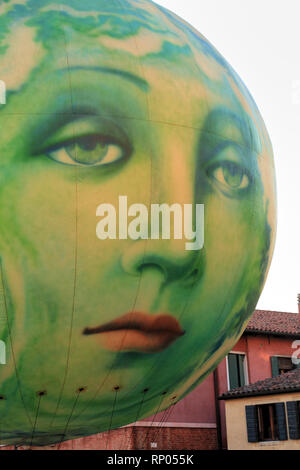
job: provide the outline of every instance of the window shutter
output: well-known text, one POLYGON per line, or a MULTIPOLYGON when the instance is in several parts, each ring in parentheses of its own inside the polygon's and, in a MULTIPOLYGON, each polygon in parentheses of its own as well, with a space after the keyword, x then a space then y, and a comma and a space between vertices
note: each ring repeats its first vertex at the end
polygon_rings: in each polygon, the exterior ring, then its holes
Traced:
POLYGON ((275 403, 276 416, 277 420, 278 428, 278 432, 279 440, 286 440, 288 439, 287 432, 286 420, 285 409, 285 404, 283 403, 275 403))
POLYGON ((239 377, 237 363, 237 359, 236 354, 228 354, 228 358, 229 378, 229 382, 230 389, 236 388, 239 387, 239 377))
POLYGON ((258 442, 258 420, 257 407, 254 405, 249 405, 245 407, 246 412, 247 432, 248 438, 248 442, 258 442))
POLYGON ((245 356, 243 355, 238 355, 239 369, 240 382, 240 386, 244 386, 245 384, 245 377, 244 366, 244 362, 245 356))
POLYGON ((289 428, 289 435, 290 439, 300 439, 300 434, 299 415, 298 402, 296 401, 287 402, 287 404, 288 424, 289 428))
POLYGON ((279 374, 279 368, 278 361, 278 357, 274 356, 273 356, 271 357, 270 358, 271 362, 272 376, 273 377, 278 376, 279 374))

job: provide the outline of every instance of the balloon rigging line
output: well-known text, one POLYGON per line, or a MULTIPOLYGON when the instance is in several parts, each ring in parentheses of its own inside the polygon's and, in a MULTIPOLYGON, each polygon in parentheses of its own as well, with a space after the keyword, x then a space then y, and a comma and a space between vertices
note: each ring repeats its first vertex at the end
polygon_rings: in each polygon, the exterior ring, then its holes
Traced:
MULTIPOLYGON (((64 438, 67 434, 67 430, 72 416, 79 399, 80 392, 78 390, 76 398, 73 405, 71 412, 68 419, 66 423, 66 425, 64 429, 64 433, 61 435, 62 439, 64 438)), ((63 441, 64 440, 61 440, 61 441, 58 446, 58 450, 60 450, 60 447, 63 441)))
POLYGON ((38 397, 38 402, 36 414, 34 423, 32 431, 30 446, 31 447, 33 443, 33 440, 36 427, 38 417, 40 406, 40 404, 42 396, 40 393, 38 397))
MULTIPOLYGON (((200 128, 190 125, 154 119, 148 119, 129 116, 125 116, 123 115, 119 116, 115 114, 112 116, 105 115, 102 113, 98 115, 95 111, 94 115, 109 119, 116 118, 123 120, 131 120, 148 123, 161 124, 167 125, 172 127, 176 127, 198 131, 203 134, 207 134, 218 138, 225 142, 232 142, 231 140, 224 137, 212 131, 208 130, 204 130, 200 128)), ((11 116, 74 116, 79 117, 89 116, 91 115, 83 112, 75 113, 40 113, 29 112, 25 113, 19 112, 6 112, 6 115, 11 116)), ((236 142, 235 145, 240 148, 251 152, 258 156, 261 154, 255 149, 251 148, 247 145, 242 145, 236 142)))
MULTIPOLYGON (((73 421, 73 422, 79 418, 91 405, 96 399, 100 391, 103 387, 111 373, 114 367, 117 362, 120 352, 121 349, 125 339, 126 334, 126 332, 122 338, 122 343, 121 343, 114 359, 111 366, 103 380, 94 394, 94 395, 87 404, 75 417, 73 421)), ((142 275, 142 272, 139 277, 137 291, 132 309, 132 313, 134 311, 134 307, 135 307, 140 287, 142 275)), ((128 321, 129 321, 130 324, 130 318, 128 321)), ((144 254, 145 256, 145 252, 144 250, 144 254)))
MULTIPOLYGON (((127 330, 122 338, 122 341, 110 368, 103 380, 101 384, 96 391, 94 395, 87 404, 85 408, 83 408, 81 412, 75 417, 73 421, 74 421, 85 412, 88 407, 94 402, 98 395, 100 391, 106 382, 118 360, 121 348, 124 343, 127 332, 127 330)), ((142 272, 141 270, 138 280, 137 290, 135 296, 131 310, 131 312, 135 312, 134 311, 140 290, 142 277, 142 272)), ((151 167, 150 192, 150 196, 149 207, 152 200, 152 153, 151 156, 150 165, 151 167)), ((146 249, 148 241, 149 240, 145 240, 142 265, 144 265, 144 262, 146 254, 146 249)), ((130 317, 129 322, 130 324, 130 317)))
MULTIPOLYGON (((137 410, 136 418, 134 422, 135 425, 137 421, 144 402, 145 396, 145 395, 148 391, 148 389, 145 389, 143 392, 142 399, 138 407, 138 412, 137 410)), ((125 447, 125 441, 127 440, 128 443, 129 439, 128 440, 126 434, 124 438, 122 441, 122 445, 120 445, 120 450, 123 450, 122 447, 125 447), (124 445, 123 443, 124 441, 124 445)), ((133 428, 134 426, 134 425, 132 426, 133 428)), ((126 450, 128 449, 123 449, 126 450)))
POLYGON ((160 423, 160 427, 159 425, 156 433, 154 436, 153 440, 155 441, 157 438, 159 434, 164 426, 169 420, 172 413, 177 402, 174 402, 170 407, 165 410, 167 412, 163 417, 163 418, 160 423))
MULTIPOLYGON (((155 440, 155 437, 158 436, 159 432, 162 427, 162 426, 166 421, 168 418, 170 413, 169 412, 172 406, 171 404, 171 406, 166 408, 162 413, 161 419, 157 422, 156 421, 157 425, 154 427, 158 430, 156 434, 154 435, 153 440, 155 440)), ((173 397, 172 400, 173 401, 176 397, 173 397)))
MULTIPOLYGON (((123 343, 124 345, 125 338, 127 334, 127 330, 122 338, 122 341, 119 347, 118 351, 114 360, 111 367, 106 376, 103 380, 100 386, 96 391, 94 395, 86 406, 75 418, 75 420, 84 413, 84 412, 95 400, 111 373, 114 367, 117 362, 123 343)), ((132 308, 131 307, 131 312, 133 312, 135 308, 138 297, 140 292, 142 276, 142 271, 141 271, 138 282, 137 289, 132 308)), ((149 207, 152 201, 152 182, 153 164, 152 159, 153 157, 151 148, 150 171, 150 194, 149 207)), ((144 265, 148 240, 145 240, 144 248, 142 265, 144 265)), ((148 116, 147 122, 151 121, 150 120, 150 114, 148 98, 146 98, 147 108, 147 118, 148 116)), ((142 66, 140 62, 140 66, 143 71, 144 78, 146 76, 142 66)), ((122 9, 123 5, 119 3, 122 9)), ((138 51, 138 48, 136 43, 136 47, 138 51)), ((130 317, 129 320, 130 323, 130 317)))
POLYGON ((115 388, 115 395, 113 404, 112 413, 111 413, 109 429, 107 433, 106 444, 106 449, 107 451, 108 441, 112 425, 112 422, 114 413, 117 400, 117 396, 119 389, 118 387, 116 390, 115 388))
MULTIPOLYGON (((114 366, 114 365, 117 361, 121 350, 128 332, 128 330, 126 330, 124 335, 122 336, 122 340, 115 358, 110 370, 105 380, 107 379, 107 378, 110 374, 114 366)), ((139 277, 137 289, 132 308, 131 307, 131 312, 134 312, 137 300, 140 293, 141 284, 142 276, 142 272, 141 272, 139 277)), ((150 175, 151 173, 150 188, 150 195, 149 206, 150 206, 152 199, 152 153, 150 163, 151 168, 150 175)), ((145 259, 148 240, 145 240, 144 246, 143 257, 142 266, 144 266, 144 263, 145 259)), ((148 99, 146 96, 147 106, 147 116, 149 119, 149 106, 148 99)), ((120 0, 116 0, 116 4, 117 2, 122 10, 123 9, 123 5, 118 1, 120 0)), ((143 70, 143 76, 145 75, 144 72, 143 68, 141 64, 140 59, 138 59, 140 63, 141 70, 143 70)), ((136 47, 138 53, 138 49, 136 41, 134 39, 136 47)), ((130 320, 129 318, 129 322, 130 324, 130 320)))
MULTIPOLYGON (((181 315, 180 314, 180 318, 181 316, 184 312, 185 311, 190 300, 190 297, 189 297, 186 302, 183 308, 183 311, 181 315)), ((158 412, 158 410, 157 410, 154 416, 153 415, 152 424, 158 412)), ((145 396, 145 391, 144 391, 142 401, 143 404, 145 396)), ((154 368, 157 364, 156 364, 150 368, 150 371, 154 368)), ((174 408, 173 407, 176 403, 173 406, 172 404, 170 408, 174 408)), ((141 408, 142 404, 140 404, 139 409, 141 408)), ((124 440, 123 440, 125 443, 126 438, 125 436, 124 440)), ((131 392, 129 392, 124 396, 126 396, 131 392)), ((161 404, 160 402, 158 409, 159 409, 161 404)), ((78 419, 76 418, 80 415, 77 415, 75 419, 78 419)), ((137 417, 135 421, 136 423, 137 419, 137 417)), ((144 440, 143 444, 143 446, 145 442, 144 440)), ((170 413, 171 415, 171 411, 172 411, 171 409, 170 413)), ((146 434, 146 438, 147 440, 147 436, 146 434)), ((164 411, 168 411, 168 408, 167 410, 164 411)), ((123 444, 123 442, 122 441, 122 446, 123 444)), ((138 413, 139 415, 139 410, 138 413)), ((149 434, 149 429, 148 432, 149 434)), ((84 409, 83 411, 85 411, 84 409)), ((169 416, 168 417, 169 419, 169 416)))
MULTIPOLYGON (((138 382, 136 384, 133 388, 133 389, 137 387, 139 383, 144 382, 146 377, 150 375, 155 368, 157 368, 157 365, 160 364, 163 359, 161 355, 156 362, 149 368, 148 372, 147 372, 144 374, 142 379, 138 382)), ((179 315, 179 319, 182 317, 186 310, 191 299, 190 296, 186 299, 186 301, 183 307, 181 314, 179 315)), ((131 393, 129 392, 128 392, 124 394, 124 397, 128 396, 131 393)))
MULTIPOLYGON (((54 415, 51 420, 50 427, 52 427, 58 411, 61 401, 66 382, 68 371, 69 370, 70 354, 72 337, 75 306, 75 300, 77 280, 77 273, 78 251, 78 187, 77 168, 75 165, 75 231, 75 240, 74 263, 74 280, 72 302, 72 307, 70 323, 70 328, 68 342, 66 363, 64 376, 61 388, 59 395, 57 404, 54 415)), ((64 42, 68 72, 70 92, 71 106, 73 112, 72 87, 70 73, 69 59, 68 56, 66 35, 64 29, 62 29, 64 37, 64 42)), ((60 6, 60 12, 63 10, 60 6)), ((74 131, 72 136, 75 137, 74 131)))
MULTIPOLYGON (((85 408, 83 408, 81 412, 75 417, 74 421, 85 412, 88 407, 94 402, 98 395, 100 391, 106 382, 118 360, 121 349, 124 343, 127 332, 127 330, 122 338, 122 341, 110 369, 107 373, 98 389, 96 391, 94 395, 87 404, 85 408)), ((134 312, 137 300, 140 292, 142 276, 142 270, 139 276, 136 294, 134 299, 132 309, 131 307, 131 312, 134 312)), ((149 207, 152 200, 152 174, 153 170, 152 157, 152 152, 151 150, 150 169, 150 194, 149 207)), ((148 240, 146 238, 144 246, 143 257, 142 265, 144 265, 144 261, 145 259, 148 240)), ((130 324, 130 317, 129 322, 130 324)))
POLYGON ((151 430, 154 420, 159 412, 159 410, 163 401, 164 397, 164 395, 162 395, 155 413, 153 416, 151 423, 151 424, 148 428, 147 433, 146 431, 146 436, 144 440, 140 449, 141 450, 143 449, 146 442, 148 438, 148 436, 151 430))
POLYGON ((168 409, 167 409, 162 412, 162 416, 160 420, 158 421, 159 422, 155 421, 155 426, 150 426, 151 429, 154 429, 154 433, 152 439, 151 437, 151 441, 155 441, 157 436, 158 436, 159 431, 160 427, 160 424, 164 422, 165 417, 168 411, 168 409), (158 429, 158 432, 155 433, 155 430, 158 429))

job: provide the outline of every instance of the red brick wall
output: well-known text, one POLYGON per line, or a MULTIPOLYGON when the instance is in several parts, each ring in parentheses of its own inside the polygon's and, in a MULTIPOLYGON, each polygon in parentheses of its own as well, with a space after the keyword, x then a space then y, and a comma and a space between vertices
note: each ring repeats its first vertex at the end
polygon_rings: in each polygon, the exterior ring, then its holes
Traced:
POLYGON ((165 427, 156 428, 154 427, 135 427, 133 432, 134 438, 134 448, 138 450, 178 450, 212 450, 217 449, 217 438, 216 429, 212 428, 202 429, 204 428, 187 428, 165 427), (157 442, 157 448, 151 448, 151 442, 157 442))
MULTIPOLYGON (((33 450, 103 450, 143 450, 147 449, 155 451, 156 450, 212 450, 217 449, 217 442, 216 429, 187 428, 147 427, 140 427, 131 427, 119 429, 87 437, 66 442, 52 446, 38 447, 32 447, 33 450), (151 449, 151 442, 157 442, 157 447, 151 449)), ((0 448, 0 449, 13 450, 14 446, 0 448)), ((19 451, 29 449, 29 447, 18 447, 19 451)))
MULTIPOLYGON (((31 447, 32 450, 119 450, 121 449, 126 450, 133 449, 133 428, 129 427, 127 428, 122 428, 78 439, 74 440, 70 440, 62 443, 49 446, 37 447, 31 447)), ((14 446, 0 447, 0 450, 15 450, 14 446)), ((30 446, 20 446, 17 450, 28 450, 30 446)))

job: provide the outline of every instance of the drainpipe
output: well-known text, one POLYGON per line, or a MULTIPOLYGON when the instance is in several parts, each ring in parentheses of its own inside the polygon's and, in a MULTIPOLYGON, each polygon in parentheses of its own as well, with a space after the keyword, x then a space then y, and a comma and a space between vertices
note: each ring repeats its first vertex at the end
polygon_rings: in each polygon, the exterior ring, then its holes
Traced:
POLYGON ((214 381, 214 385, 215 405, 216 418, 217 436, 218 450, 222 450, 222 440, 221 425, 220 404, 219 399, 218 401, 219 391, 219 390, 218 369, 219 368, 216 368, 213 373, 214 381))
POLYGON ((247 368, 248 382, 251 383, 252 383, 251 380, 251 373, 249 359, 249 349, 248 340, 248 336, 245 337, 246 343, 246 352, 247 368))

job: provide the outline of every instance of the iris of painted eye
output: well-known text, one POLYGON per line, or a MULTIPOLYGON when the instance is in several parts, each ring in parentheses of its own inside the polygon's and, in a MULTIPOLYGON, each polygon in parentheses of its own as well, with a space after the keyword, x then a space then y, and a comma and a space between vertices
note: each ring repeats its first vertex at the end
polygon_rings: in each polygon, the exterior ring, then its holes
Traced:
POLYGON ((248 177, 244 169, 240 166, 232 162, 226 162, 216 168, 215 169, 212 174, 215 179, 220 183, 225 186, 235 190, 240 189, 244 189, 248 187, 250 182, 248 177))
POLYGON ((47 153, 49 157, 58 162, 71 165, 88 165, 95 166, 104 165, 118 161, 123 157, 123 150, 118 144, 107 141, 105 139, 98 136, 86 136, 79 138, 73 144, 73 142, 62 144, 58 148, 58 146, 53 150, 47 153))

